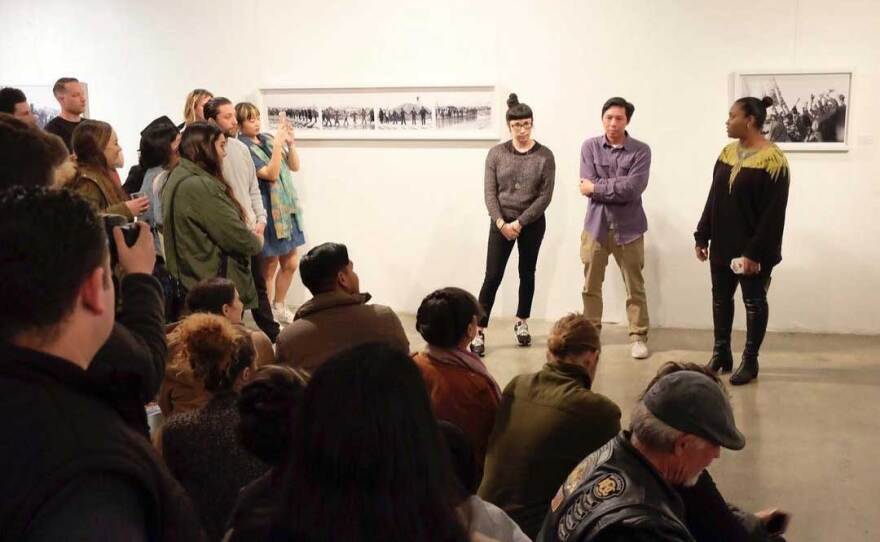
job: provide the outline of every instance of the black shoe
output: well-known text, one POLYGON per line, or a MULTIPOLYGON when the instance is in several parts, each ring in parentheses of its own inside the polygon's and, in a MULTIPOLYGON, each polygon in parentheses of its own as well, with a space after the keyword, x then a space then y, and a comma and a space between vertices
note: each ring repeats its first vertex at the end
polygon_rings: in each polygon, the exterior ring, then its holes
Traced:
POLYGON ((733 358, 730 350, 724 351, 715 351, 707 365, 708 368, 719 374, 731 373, 733 366, 733 358))
POLYGON ((469 346, 471 352, 481 357, 485 357, 485 336, 483 330, 478 330, 477 334, 474 339, 469 346))
POLYGON ((520 321, 516 323, 514 328, 516 340, 520 346, 530 346, 531 342, 531 335, 530 335, 527 323, 524 321, 520 321))
POLYGON ((757 358, 748 357, 744 357, 741 363, 729 380, 732 385, 744 385, 756 379, 759 371, 758 362, 757 358))

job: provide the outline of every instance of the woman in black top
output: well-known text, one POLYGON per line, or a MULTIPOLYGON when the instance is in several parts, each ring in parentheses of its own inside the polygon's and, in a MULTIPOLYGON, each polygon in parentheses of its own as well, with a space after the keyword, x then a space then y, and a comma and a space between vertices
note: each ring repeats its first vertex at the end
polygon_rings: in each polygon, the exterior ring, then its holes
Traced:
POLYGON ((750 382, 758 376, 758 351, 765 335, 768 319, 767 291, 769 287, 772 268, 781 261, 781 248, 789 186, 789 167, 785 156, 777 146, 766 139, 762 132, 767 108, 773 104, 773 99, 748 97, 737 100, 730 109, 727 130, 729 137, 739 139, 724 148, 715 165, 710 192, 695 234, 697 258, 701 261, 710 260, 712 283, 714 328, 715 342, 709 366, 717 371, 730 372, 733 364, 730 341, 734 311, 733 298, 737 285, 741 285, 747 318, 747 337, 741 363, 730 379, 731 384, 738 385, 750 382))

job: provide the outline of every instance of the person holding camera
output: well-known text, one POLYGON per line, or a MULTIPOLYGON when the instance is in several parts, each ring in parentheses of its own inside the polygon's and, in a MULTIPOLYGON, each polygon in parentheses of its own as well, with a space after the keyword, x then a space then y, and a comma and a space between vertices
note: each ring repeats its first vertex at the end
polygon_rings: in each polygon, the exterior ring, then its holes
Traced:
MULTIPOLYGON (((95 355, 86 374, 98 389, 106 390, 105 397, 133 429, 148 437, 149 431, 144 405, 155 397, 164 376, 167 351, 164 332, 162 287, 151 275, 156 250, 144 245, 153 242, 149 234, 141 236, 142 227, 127 223, 124 217, 117 215, 108 215, 103 219, 108 240, 113 238, 112 226, 125 224, 130 245, 135 245, 118 267, 122 276, 117 297, 122 300, 109 338, 95 355)), ((66 148, 59 138, 8 116, 0 115, 0 191, 16 187, 49 187, 63 185, 75 175, 66 148)))
POLYGON ((263 237, 247 227, 244 210, 234 196, 232 189, 222 174, 221 166, 225 153, 226 138, 218 127, 204 122, 190 124, 183 134, 179 150, 181 157, 179 164, 172 172, 161 193, 166 263, 170 274, 179 280, 182 288, 188 291, 201 281, 208 278, 221 277, 231 280, 238 291, 245 309, 252 309, 258 305, 257 293, 250 266, 252 257, 262 251, 263 237))
POLYGON ((730 378, 731 385, 743 385, 758 377, 758 354, 766 332, 769 313, 767 298, 772 269, 782 261, 781 249, 789 188, 789 165, 783 152, 762 134, 768 108, 774 103, 772 98, 745 97, 737 100, 730 109, 727 124, 728 137, 738 139, 724 148, 716 162, 709 194, 694 236, 696 257, 700 261, 710 260, 713 305, 714 345, 709 367, 723 373, 732 371, 731 333, 734 316, 734 296, 737 286, 741 286, 746 313, 747 334, 741 363, 730 378))
MULTIPOLYGON (((105 227, 86 200, 70 191, 18 186, 0 193, 0 330, 0 411, 5 413, 0 436, 0 459, 5 468, 0 484, 0 493, 9 498, 0 499, 0 531, 4 540, 104 540, 109 535, 118 540, 204 540, 201 528, 186 494, 165 467, 148 440, 131 428, 107 400, 107 387, 92 379, 97 352, 107 349, 114 332, 115 293, 112 284, 105 227)), ((147 228, 139 225, 138 241, 129 248, 118 228, 113 232, 121 266, 132 277, 140 277, 152 269, 153 244, 147 228)))

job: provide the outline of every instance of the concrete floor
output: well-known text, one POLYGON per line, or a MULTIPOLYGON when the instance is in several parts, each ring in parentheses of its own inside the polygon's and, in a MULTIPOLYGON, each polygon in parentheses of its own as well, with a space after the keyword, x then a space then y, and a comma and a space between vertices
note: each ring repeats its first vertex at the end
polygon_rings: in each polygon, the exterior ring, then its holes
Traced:
MULTIPOLYGON (((725 450, 709 470, 728 501, 752 511, 775 506, 793 513, 788 542, 880 541, 880 472, 875 454, 880 448, 880 337, 770 333, 762 348, 760 377, 756 383, 730 389, 738 427, 747 437, 746 449, 736 452, 725 450)), ((653 353, 649 360, 630 359, 627 333, 625 327, 609 325, 603 329, 603 350, 594 389, 618 403, 623 412, 622 424, 626 427, 632 403, 662 363, 670 360, 706 363, 711 352, 712 332, 661 328, 651 332, 649 345, 653 353)), ((514 375, 538 370, 545 361, 544 347, 551 322, 530 321, 534 345, 528 349, 515 346, 512 320, 496 319, 488 330, 486 364, 503 388, 514 375)), ((414 316, 401 317, 414 350, 425 344, 415 331, 414 316)), ((745 338, 742 333, 734 333, 734 348, 741 348, 745 338)))

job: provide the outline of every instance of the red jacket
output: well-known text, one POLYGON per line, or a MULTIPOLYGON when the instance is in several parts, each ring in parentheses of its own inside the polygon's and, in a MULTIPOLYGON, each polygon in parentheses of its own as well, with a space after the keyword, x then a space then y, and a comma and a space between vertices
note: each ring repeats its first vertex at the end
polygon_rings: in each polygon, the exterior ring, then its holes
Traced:
POLYGON ((492 430, 499 405, 499 400, 494 383, 485 376, 469 369, 438 362, 424 353, 417 353, 412 356, 422 373, 435 415, 438 420, 446 420, 461 428, 471 440, 481 472, 482 470, 489 436, 492 430))

